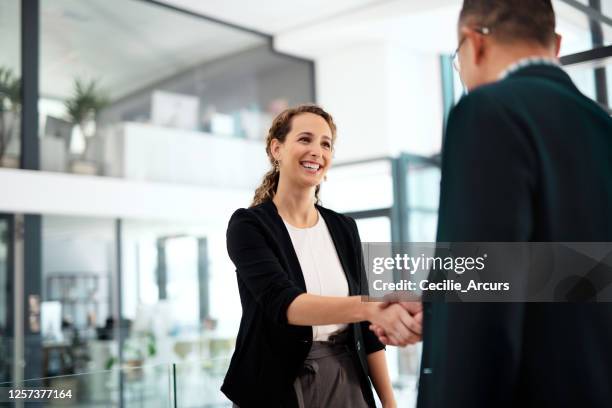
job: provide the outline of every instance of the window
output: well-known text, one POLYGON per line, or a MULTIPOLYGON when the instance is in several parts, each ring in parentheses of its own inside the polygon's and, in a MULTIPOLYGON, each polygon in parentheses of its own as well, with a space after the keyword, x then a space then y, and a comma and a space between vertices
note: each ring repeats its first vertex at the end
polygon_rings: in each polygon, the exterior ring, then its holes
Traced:
POLYGON ((20 83, 21 77, 21 30, 20 26, 21 16, 20 7, 22 3, 18 0, 9 0, 0 2, 0 48, 2 52, 0 56, 0 167, 18 168, 20 159, 21 107, 20 83))
MULTIPOLYGON (((228 149, 228 139, 245 139, 260 148, 273 115, 289 105, 313 101, 312 64, 298 59, 284 56, 272 51, 269 38, 148 2, 110 0, 41 0, 40 124, 42 170, 120 177, 143 180, 202 184, 207 165, 212 169, 218 156, 228 149)), ((242 145, 233 143, 229 150, 243 151, 242 145)))

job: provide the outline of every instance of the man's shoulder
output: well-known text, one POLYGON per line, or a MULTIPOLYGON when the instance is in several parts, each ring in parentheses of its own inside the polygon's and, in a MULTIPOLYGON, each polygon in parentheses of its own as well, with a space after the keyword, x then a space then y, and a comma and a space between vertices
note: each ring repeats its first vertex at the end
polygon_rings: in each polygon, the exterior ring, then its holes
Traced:
MULTIPOLYGON (((484 149, 485 145, 497 150, 501 146, 507 144, 512 140, 523 139, 525 135, 519 130, 525 128, 517 122, 527 122, 533 114, 533 110, 526 101, 527 97, 517 97, 516 84, 503 81, 481 86, 461 98, 450 114, 448 121, 446 133, 446 143, 462 150, 469 149, 484 149)), ((536 100, 542 99, 535 96, 536 100)))
POLYGON ((595 102, 580 92, 565 73, 554 76, 526 75, 512 75, 504 79, 478 87, 460 100, 456 107, 456 112, 475 113, 479 116, 487 116, 514 120, 526 117, 531 120, 534 116, 546 119, 559 116, 559 112, 572 112, 563 118, 571 121, 577 117, 588 117, 612 123, 610 116, 595 102))
POLYGON ((536 105, 541 106, 543 101, 560 105, 573 104, 584 106, 597 105, 580 92, 565 71, 558 67, 542 66, 533 66, 524 68, 500 80, 483 85, 475 89, 463 98, 461 102, 467 105, 476 103, 484 109, 503 108, 512 110, 519 109, 524 111, 524 106, 528 107, 536 105), (488 102, 483 107, 482 102, 488 102))
POLYGON ((527 101, 537 97, 539 92, 545 92, 549 90, 550 85, 543 79, 532 77, 513 77, 480 86, 463 97, 460 102, 468 105, 474 103, 479 103, 484 108, 495 108, 517 98, 523 98, 527 101))
POLYGON ((506 84, 493 83, 481 86, 461 97, 461 98, 452 110, 449 119, 449 123, 468 121, 472 119, 479 122, 487 117, 494 118, 500 116, 503 110, 513 105, 509 101, 510 92, 507 88, 506 84))
POLYGON ((561 84, 542 77, 534 76, 511 76, 502 80, 480 86, 461 98, 454 110, 454 116, 462 118, 469 116, 481 119, 488 117, 495 121, 502 120, 515 120, 524 116, 541 115, 547 117, 555 114, 553 110, 544 110, 540 109, 543 103, 552 103, 560 106, 568 104, 586 106, 590 102, 576 90, 571 88, 565 84, 561 84))

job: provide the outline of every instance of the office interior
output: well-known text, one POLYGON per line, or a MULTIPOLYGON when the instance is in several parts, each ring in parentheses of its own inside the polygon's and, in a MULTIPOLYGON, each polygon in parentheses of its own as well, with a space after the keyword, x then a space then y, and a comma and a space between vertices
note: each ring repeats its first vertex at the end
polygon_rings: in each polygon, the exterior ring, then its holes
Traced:
MULTIPOLYGON (((231 356, 241 312, 234 268, 225 250, 225 229, 232 211, 247 206, 268 165, 263 143, 272 118, 286 107, 314 101, 334 114, 339 131, 334 163, 321 194, 323 205, 356 218, 364 242, 431 242, 435 240, 443 131, 448 113, 464 92, 450 57, 456 46, 456 22, 461 0, 344 0, 335 2, 282 0, 203 2, 192 0, 1 0, 0 5, 0 269, 0 385, 67 387, 75 391, 71 406, 223 407, 232 404, 218 391, 231 356)), ((560 60, 581 91, 612 113, 612 0, 554 0, 558 29, 564 40, 560 60)), ((402 407, 415 405, 420 345, 387 349, 391 377, 402 407)))

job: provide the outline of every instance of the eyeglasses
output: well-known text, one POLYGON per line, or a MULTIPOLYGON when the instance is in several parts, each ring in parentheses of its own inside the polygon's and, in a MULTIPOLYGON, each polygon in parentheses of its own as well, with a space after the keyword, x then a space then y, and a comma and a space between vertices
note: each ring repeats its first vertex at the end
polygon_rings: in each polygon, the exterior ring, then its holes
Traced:
MULTIPOLYGON (((459 51, 461 47, 465 41, 467 37, 463 36, 458 45, 458 46, 452 55, 452 62, 453 66, 457 72, 460 72, 461 68, 458 56, 459 51)), ((470 28, 474 31, 482 35, 488 35, 492 32, 491 31, 488 27, 478 27, 474 28, 470 28)))

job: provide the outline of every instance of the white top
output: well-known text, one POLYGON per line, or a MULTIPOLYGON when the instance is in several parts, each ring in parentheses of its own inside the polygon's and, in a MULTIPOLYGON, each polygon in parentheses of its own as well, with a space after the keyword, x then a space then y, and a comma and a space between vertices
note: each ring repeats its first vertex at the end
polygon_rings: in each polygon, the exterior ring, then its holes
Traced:
MULTIPOLYGON (((304 277, 307 293, 325 296, 348 296, 349 292, 346 277, 327 226, 322 217, 319 213, 317 223, 311 228, 297 228, 285 222, 304 277)), ((348 324, 325 325, 313 326, 313 341, 327 341, 330 335, 346 328, 348 324)))

